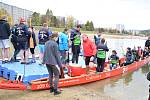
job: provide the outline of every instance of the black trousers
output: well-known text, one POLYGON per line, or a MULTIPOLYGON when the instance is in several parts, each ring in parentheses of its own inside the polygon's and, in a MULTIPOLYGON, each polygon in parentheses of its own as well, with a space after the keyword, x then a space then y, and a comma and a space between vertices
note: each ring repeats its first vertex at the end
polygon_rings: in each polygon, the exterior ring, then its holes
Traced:
POLYGON ((15 42, 12 42, 13 46, 15 51, 14 52, 13 57, 16 61, 16 57, 17 55, 20 51, 19 45, 15 42))
POLYGON ((96 71, 99 72, 103 72, 104 68, 105 60, 105 58, 97 58, 97 66, 96 71))
POLYGON ((90 58, 93 56, 86 56, 85 58, 85 62, 86 66, 89 66, 90 60, 90 58))
POLYGON ((72 58, 72 62, 73 64, 76 60, 76 64, 78 64, 79 55, 80 51, 80 45, 72 45, 72 51, 73 55, 72 58))

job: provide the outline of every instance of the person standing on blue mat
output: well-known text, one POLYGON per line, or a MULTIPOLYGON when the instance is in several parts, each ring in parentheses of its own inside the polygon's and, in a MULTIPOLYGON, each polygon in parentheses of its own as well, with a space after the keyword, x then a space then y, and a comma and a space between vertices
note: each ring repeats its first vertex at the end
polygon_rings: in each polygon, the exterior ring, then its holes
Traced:
POLYGON ((28 25, 27 27, 26 22, 22 17, 20 20, 20 23, 17 28, 18 39, 19 47, 21 51, 20 51, 22 55, 21 58, 21 64, 29 64, 28 57, 28 55, 29 51, 28 53, 29 43, 28 42, 29 38, 28 25))
POLYGON ((59 52, 60 50, 62 64, 66 64, 67 62, 67 51, 69 50, 68 45, 68 32, 67 31, 69 30, 65 29, 64 30, 64 31, 59 34, 59 40, 58 38, 59 42, 59 52))
POLYGON ((18 24, 16 24, 12 27, 11 31, 11 35, 12 33, 11 38, 11 43, 12 43, 14 48, 14 52, 13 57, 12 56, 10 62, 19 62, 19 60, 17 60, 17 54, 19 54, 20 50, 19 44, 18 41, 18 35, 16 31, 17 31, 18 24))
POLYGON ((30 35, 29 42, 30 51, 32 55, 32 58, 31 63, 35 63, 36 62, 35 60, 35 56, 34 52, 35 54, 34 50, 35 52, 36 43, 36 39, 34 31, 34 28, 32 27, 30 27, 29 30, 30 35))
POLYGON ((72 62, 73 64, 76 60, 76 64, 78 64, 79 55, 80 51, 81 41, 81 32, 80 31, 81 25, 77 25, 77 27, 75 30, 74 27, 71 31, 71 34, 70 39, 72 43, 72 51, 73 55, 72 58, 72 62))
POLYGON ((7 16, 2 16, 2 18, 0 20, 0 48, 2 49, 1 53, 2 57, 2 64, 9 62, 7 61, 11 59, 9 59, 9 53, 10 55, 9 50, 10 46, 9 41, 9 37, 11 33, 10 28, 10 26, 8 22, 7 21, 7 16))
POLYGON ((40 60, 39 64, 43 64, 41 63, 43 59, 43 55, 45 46, 45 43, 49 40, 49 36, 53 33, 49 30, 48 25, 47 23, 44 23, 43 26, 39 31, 38 35, 39 43, 39 47, 38 45, 39 49, 39 62, 40 60))
POLYGON ((57 95, 61 93, 62 92, 58 91, 58 87, 59 77, 60 74, 63 78, 64 77, 63 75, 62 64, 60 58, 60 56, 57 42, 56 42, 58 39, 58 33, 54 33, 50 36, 50 40, 46 42, 45 47, 45 49, 43 59, 43 64, 47 64, 46 65, 49 75, 50 89, 50 93, 54 92, 54 95, 57 95), (53 79, 54 77, 54 81, 53 83, 53 79), (54 82, 54 86, 53 84, 54 82))

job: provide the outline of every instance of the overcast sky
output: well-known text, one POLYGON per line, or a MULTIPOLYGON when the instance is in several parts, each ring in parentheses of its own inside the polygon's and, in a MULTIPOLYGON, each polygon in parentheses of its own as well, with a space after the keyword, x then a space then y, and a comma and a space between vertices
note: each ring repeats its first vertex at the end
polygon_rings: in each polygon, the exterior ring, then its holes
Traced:
POLYGON ((61 16, 67 16, 71 15, 78 19, 84 23, 87 20, 92 20, 94 23, 95 27, 115 27, 117 23, 118 24, 124 24, 125 28, 128 29, 150 29, 150 0, 0 0, 3 2, 17 6, 23 8, 33 11, 40 12, 38 13, 44 14, 48 8, 52 10, 54 14, 54 15, 61 16))

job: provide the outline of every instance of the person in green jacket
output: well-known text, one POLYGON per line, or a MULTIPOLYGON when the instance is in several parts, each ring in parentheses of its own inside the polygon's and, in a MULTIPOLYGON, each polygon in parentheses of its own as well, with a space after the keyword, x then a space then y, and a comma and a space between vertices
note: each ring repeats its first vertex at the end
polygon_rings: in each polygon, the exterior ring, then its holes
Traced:
POLYGON ((97 66, 96 71, 99 72, 103 72, 104 68, 105 61, 106 57, 106 52, 110 50, 108 48, 106 44, 105 46, 105 40, 106 39, 102 38, 100 43, 98 44, 97 49, 97 66))
POLYGON ((80 51, 81 41, 81 34, 80 30, 81 26, 79 25, 78 24, 76 29, 72 29, 70 38, 72 43, 72 54, 73 52, 72 62, 73 64, 76 60, 76 64, 78 64, 78 60, 80 51))

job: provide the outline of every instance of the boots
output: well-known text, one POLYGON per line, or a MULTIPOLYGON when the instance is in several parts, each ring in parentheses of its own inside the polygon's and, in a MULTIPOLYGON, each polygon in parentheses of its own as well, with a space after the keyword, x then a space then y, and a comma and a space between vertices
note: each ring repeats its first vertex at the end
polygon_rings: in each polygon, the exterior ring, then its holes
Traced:
POLYGON ((62 93, 56 89, 54 89, 54 95, 58 95, 62 93))
POLYGON ((54 88, 52 87, 50 87, 50 93, 54 92, 54 88))

